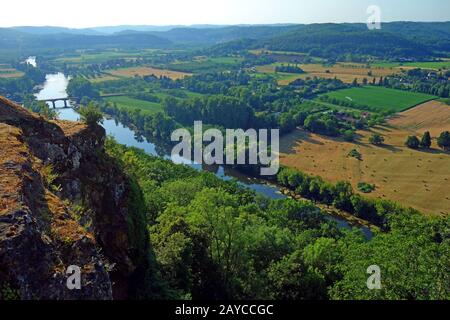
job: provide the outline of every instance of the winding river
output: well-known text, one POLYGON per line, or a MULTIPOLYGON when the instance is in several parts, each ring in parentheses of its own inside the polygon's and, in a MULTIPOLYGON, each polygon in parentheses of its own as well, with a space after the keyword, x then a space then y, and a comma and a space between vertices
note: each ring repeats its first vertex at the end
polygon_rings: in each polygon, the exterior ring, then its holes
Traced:
MULTIPOLYGON (((147 153, 153 155, 171 159, 170 154, 165 153, 153 143, 141 137, 137 136, 135 132, 121 123, 113 119, 109 119, 105 118, 102 125, 105 129, 107 134, 114 137, 118 143, 128 146, 135 147, 142 149, 147 153)), ((240 184, 266 196, 272 199, 281 199, 286 198, 276 186, 269 185, 257 179, 249 177, 221 167, 214 168, 216 169, 207 168, 208 171, 214 170, 214 173, 220 178, 226 180, 237 179, 240 184)), ((63 74, 60 73, 56 74, 48 74, 41 90, 35 96, 40 100, 67 97, 66 89, 70 79, 63 74)), ((64 120, 77 121, 81 117, 71 108, 63 109, 64 103, 60 101, 56 103, 56 108, 62 108, 58 110, 60 119, 64 120)), ((336 221, 339 227, 348 228, 353 227, 345 219, 332 216, 327 216, 332 220, 336 221)), ((373 235, 370 229, 364 226, 358 226, 369 240, 373 235)), ((199 170, 207 170, 200 165, 189 164, 199 170)))

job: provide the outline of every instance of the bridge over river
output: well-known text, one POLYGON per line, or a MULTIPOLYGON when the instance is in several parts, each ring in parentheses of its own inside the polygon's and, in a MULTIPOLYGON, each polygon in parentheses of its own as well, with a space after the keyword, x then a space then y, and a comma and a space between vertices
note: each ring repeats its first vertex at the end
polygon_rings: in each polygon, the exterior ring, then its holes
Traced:
MULTIPOLYGON (((71 108, 68 104, 69 101, 79 101, 79 98, 75 97, 63 97, 59 98, 43 99, 39 100, 47 103, 51 103, 53 108, 56 109, 56 102, 61 101, 65 102, 64 103, 64 107, 62 108, 71 108)), ((126 94, 122 93, 115 93, 113 94, 103 94, 99 96, 102 98, 123 96, 127 95, 126 94)))
POLYGON ((56 102, 61 101, 65 102, 64 103, 64 107, 62 108, 70 108, 68 104, 69 101, 77 101, 77 98, 73 97, 61 97, 63 98, 59 98, 45 99, 39 100, 47 103, 51 103, 53 108, 56 109, 56 102))

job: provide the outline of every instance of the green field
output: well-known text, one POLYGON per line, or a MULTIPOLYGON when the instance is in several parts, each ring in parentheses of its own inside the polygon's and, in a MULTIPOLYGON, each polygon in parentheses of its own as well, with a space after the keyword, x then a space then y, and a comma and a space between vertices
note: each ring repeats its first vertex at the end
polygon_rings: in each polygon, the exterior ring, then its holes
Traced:
POLYGON ((83 53, 69 54, 62 57, 57 57, 54 61, 57 63, 76 64, 99 63, 105 62, 109 60, 116 59, 132 59, 144 57, 149 57, 153 56, 157 54, 162 54, 165 52, 163 50, 153 49, 147 49, 139 51, 113 50, 108 50, 95 52, 83 53))
POLYGON ((385 88, 384 87, 370 86, 356 88, 345 89, 327 93, 326 96, 339 100, 352 102, 359 106, 366 106, 377 109, 380 111, 387 111, 400 112, 427 101, 438 98, 431 95, 385 88))
POLYGON ((104 99, 109 102, 116 103, 118 108, 135 109, 141 109, 144 113, 151 114, 164 111, 161 104, 132 98, 125 96, 120 96, 116 97, 109 97, 104 99))

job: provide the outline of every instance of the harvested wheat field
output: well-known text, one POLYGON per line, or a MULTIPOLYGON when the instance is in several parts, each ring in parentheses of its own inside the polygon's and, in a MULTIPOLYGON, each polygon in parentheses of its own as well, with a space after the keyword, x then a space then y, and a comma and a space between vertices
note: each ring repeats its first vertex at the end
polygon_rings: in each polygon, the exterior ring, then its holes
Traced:
POLYGON ((114 70, 106 70, 105 73, 114 76, 121 77, 125 77, 144 76, 148 76, 153 75, 157 77, 165 76, 170 78, 174 80, 183 78, 191 74, 176 71, 159 69, 151 67, 133 67, 131 68, 126 68, 114 70))
POLYGON ((8 67, 4 65, 0 65, 0 78, 19 78, 23 76, 24 74, 24 73, 13 68, 8 67))
POLYGON ((389 121, 390 124, 397 127, 414 132, 429 131, 434 136, 439 135, 442 131, 449 130, 450 122, 450 106, 447 105, 438 101, 430 101, 414 108, 398 114, 389 121))
MULTIPOLYGON (((402 69, 396 68, 377 66, 368 66, 364 64, 352 63, 338 63, 332 66, 328 66, 320 64, 299 64, 299 67, 307 73, 301 74, 289 74, 279 73, 285 75, 279 79, 278 83, 281 85, 287 85, 297 79, 304 79, 310 77, 315 77, 328 79, 332 79, 336 78, 339 79, 345 83, 352 83, 356 78, 360 84, 366 78, 370 84, 374 79, 378 82, 381 77, 384 77, 402 72, 402 69)), ((259 66, 255 69, 261 73, 275 73, 275 67, 281 63, 259 66)))
POLYGON ((450 215, 450 154, 444 152, 438 148, 434 139, 432 149, 428 151, 412 150, 404 146, 407 136, 412 134, 421 135, 428 129, 434 138, 443 131, 450 130, 450 106, 445 105, 438 102, 429 102, 399 114, 388 122, 386 126, 378 127, 370 132, 366 131, 358 132, 359 136, 356 143, 351 143, 314 134, 299 130, 283 138, 281 142, 281 161, 283 165, 296 168, 308 174, 321 176, 326 180, 335 182, 341 180, 350 181, 356 191, 358 182, 365 182, 376 185, 376 190, 366 196, 370 197, 394 200, 403 205, 413 207, 429 215, 450 215), (369 144, 368 139, 374 131, 385 137, 385 145, 380 147, 369 144), (361 160, 347 156, 352 149, 357 149, 362 156, 361 160))
POLYGON ((323 78, 330 79, 336 78, 341 80, 346 83, 352 83, 356 78, 360 84, 365 77, 370 82, 372 82, 374 78, 378 81, 380 77, 385 77, 402 71, 400 69, 396 69, 380 67, 368 67, 364 64, 348 63, 338 63, 333 66, 326 66, 319 64, 303 64, 299 66, 308 74, 306 76, 323 78))

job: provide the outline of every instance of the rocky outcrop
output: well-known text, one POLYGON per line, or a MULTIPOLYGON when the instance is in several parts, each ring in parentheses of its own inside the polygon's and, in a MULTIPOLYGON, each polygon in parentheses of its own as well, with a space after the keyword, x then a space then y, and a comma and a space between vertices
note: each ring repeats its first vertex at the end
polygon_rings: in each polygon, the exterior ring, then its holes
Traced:
POLYGON ((136 273, 141 271, 145 262, 145 252, 142 248, 146 235, 145 226, 135 222, 143 219, 130 209, 130 201, 133 197, 129 179, 104 151, 105 133, 101 126, 89 127, 82 124, 62 121, 50 122, 0 97, 0 299, 97 299, 130 298, 130 279, 136 280, 136 273), (81 289, 70 290, 66 284, 70 274, 66 273, 69 266, 78 266, 81 270, 81 289), (142 235, 139 244, 134 241, 137 233, 142 235))

